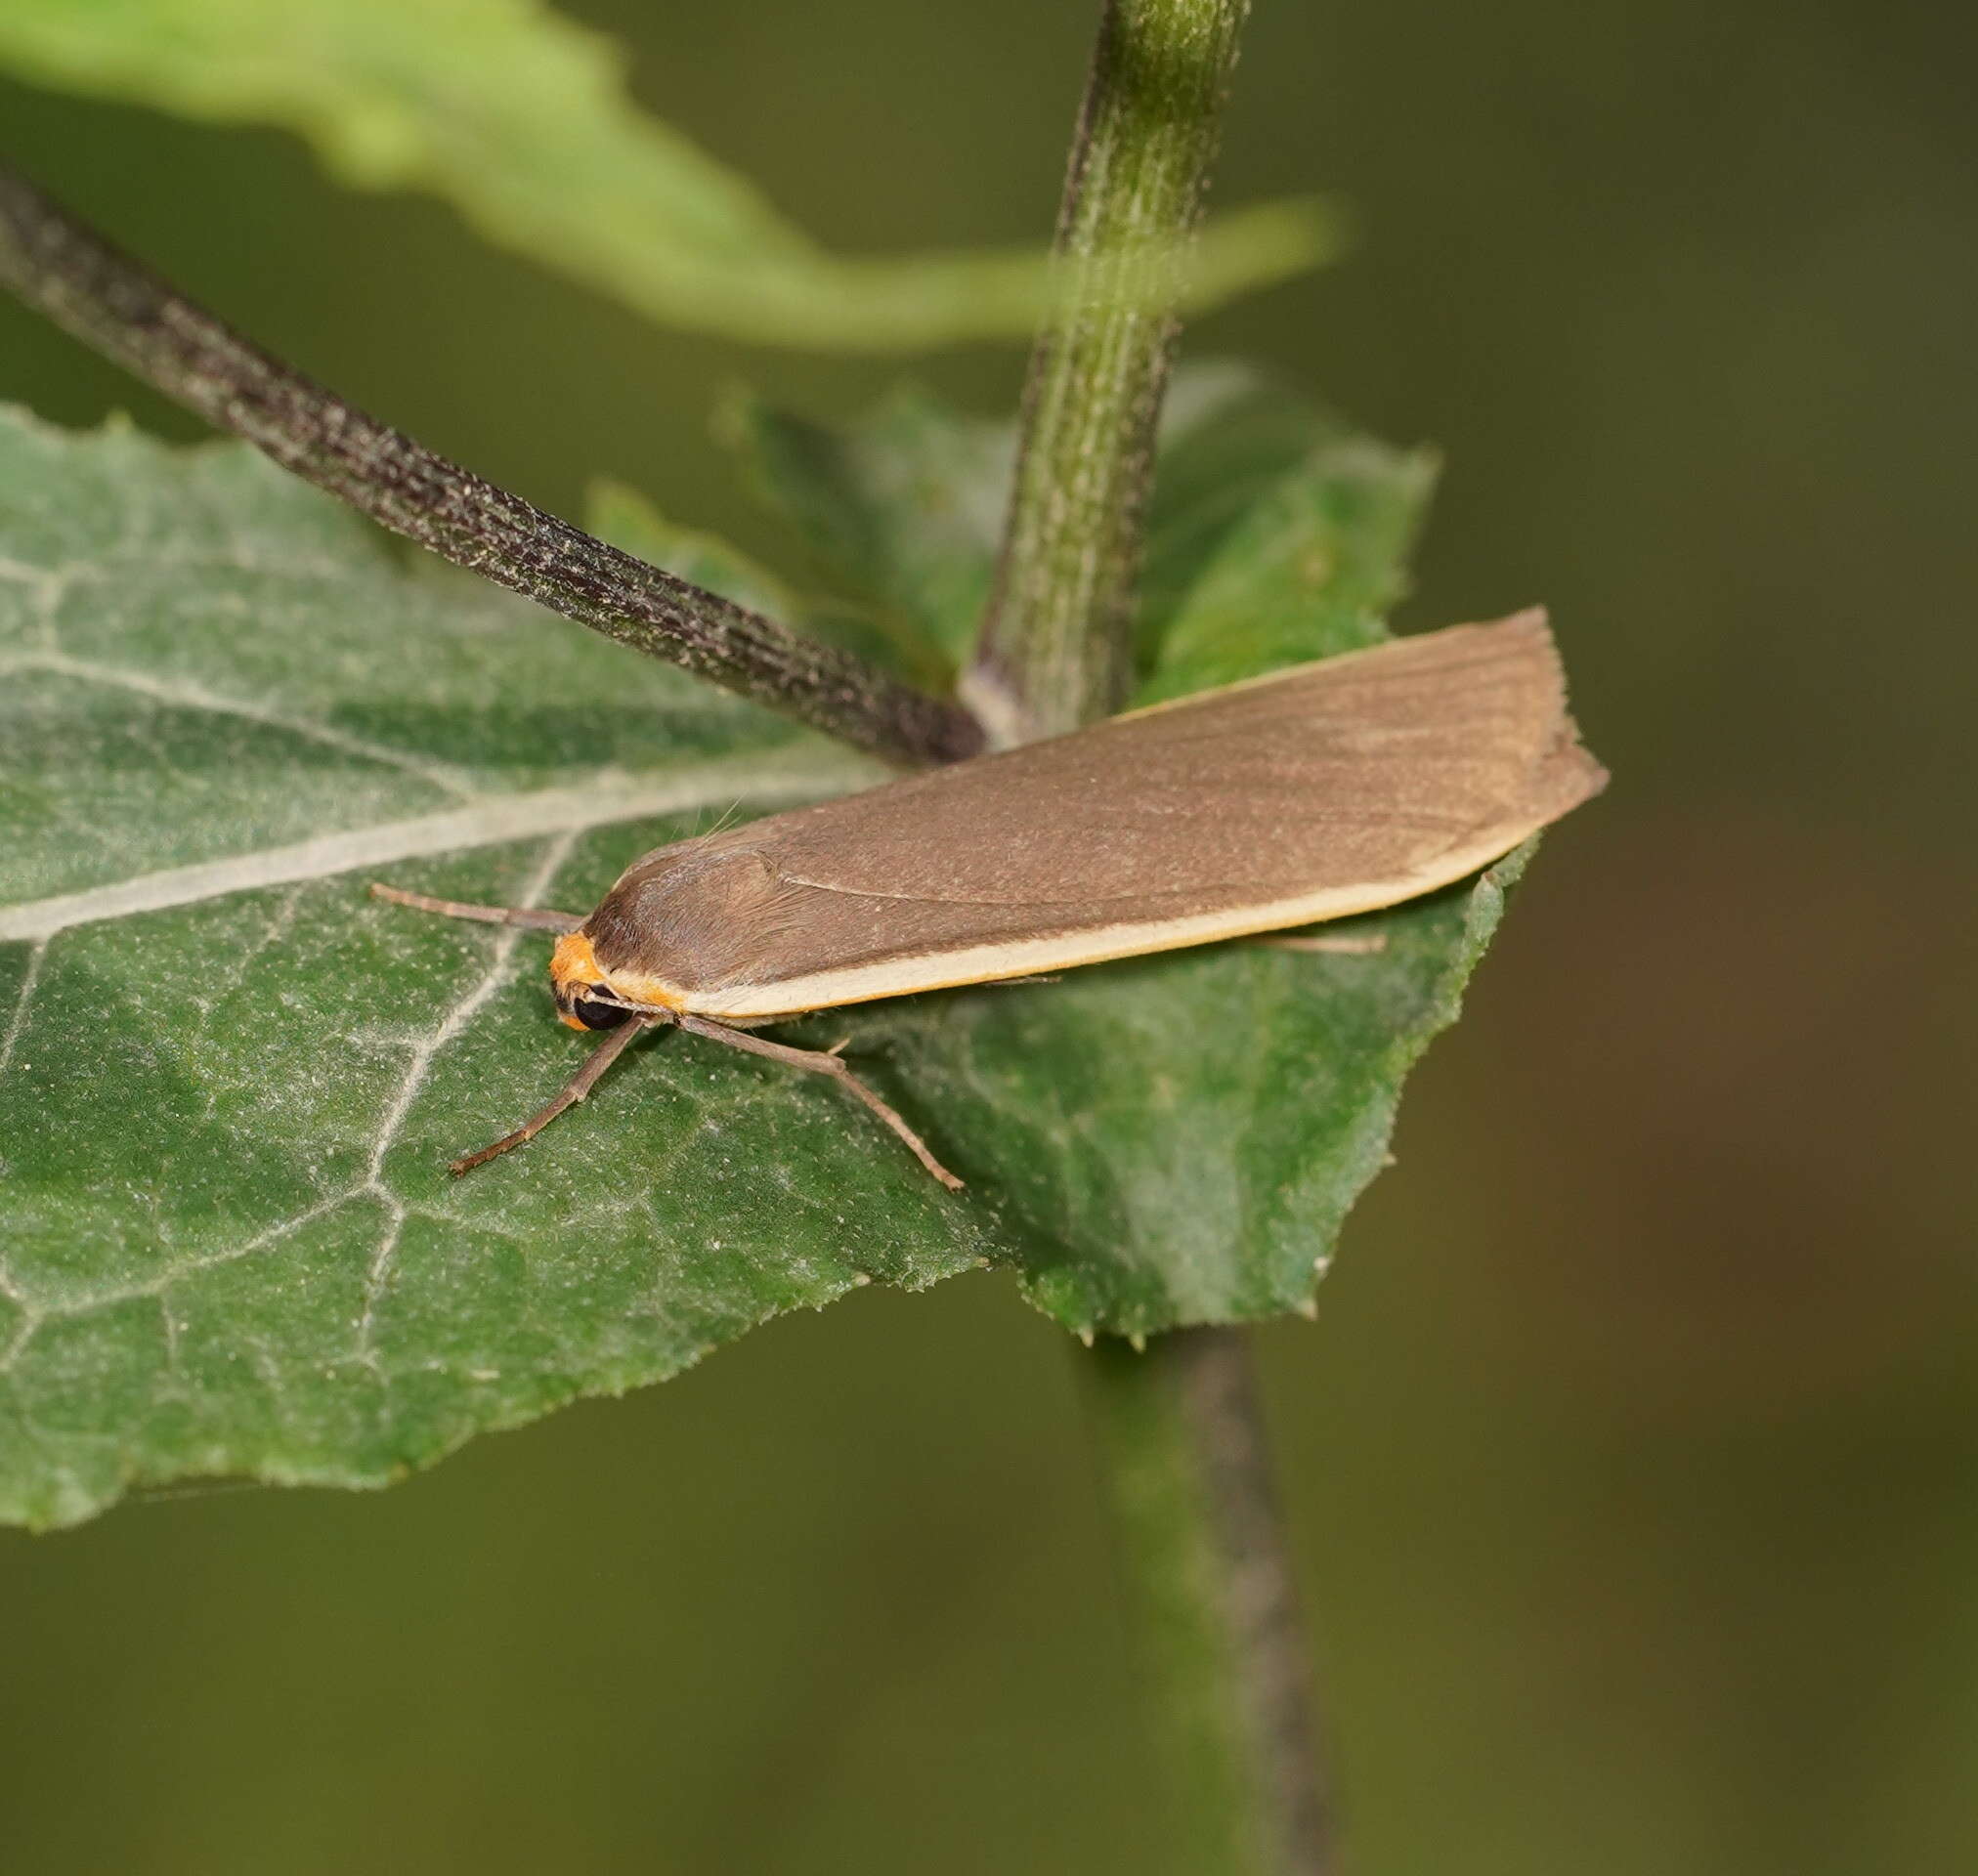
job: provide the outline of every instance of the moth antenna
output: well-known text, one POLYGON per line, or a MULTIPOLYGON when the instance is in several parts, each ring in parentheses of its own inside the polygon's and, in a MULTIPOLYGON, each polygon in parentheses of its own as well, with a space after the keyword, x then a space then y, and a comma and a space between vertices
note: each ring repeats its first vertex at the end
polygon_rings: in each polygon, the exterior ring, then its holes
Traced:
POLYGON ((799 1069, 831 1076, 863 1102, 910 1150, 928 1172, 950 1191, 962 1190, 965 1182, 946 1169, 897 1112, 855 1076, 836 1051, 807 1050, 776 1044, 736 1029, 685 1013, 676 1013, 671 1020, 689 1032, 799 1069))
POLYGON ((635 1037, 650 1026, 650 1019, 632 1019, 608 1033, 606 1040, 593 1049, 576 1075, 556 1096, 516 1130, 477 1151, 450 1163, 449 1172, 456 1177, 528 1141, 567 1109, 582 1100, 605 1072, 635 1037))
POLYGON ((448 901, 407 891, 373 881, 368 889, 372 898, 454 918, 561 933, 573 932, 581 926, 584 916, 547 909, 495 907, 448 901))

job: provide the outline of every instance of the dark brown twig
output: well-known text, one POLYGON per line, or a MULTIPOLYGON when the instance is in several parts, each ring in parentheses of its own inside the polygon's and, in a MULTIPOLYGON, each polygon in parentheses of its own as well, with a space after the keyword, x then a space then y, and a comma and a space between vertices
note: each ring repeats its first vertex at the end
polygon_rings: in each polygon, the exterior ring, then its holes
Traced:
POLYGON ((960 706, 916 691, 840 651, 800 638, 775 622, 609 545, 436 454, 343 401, 250 343, 102 237, 26 181, 0 168, 0 281, 68 331, 207 421, 246 439, 285 468, 426 548, 568 618, 896 763, 913 765, 956 759, 982 746, 980 727, 960 706))

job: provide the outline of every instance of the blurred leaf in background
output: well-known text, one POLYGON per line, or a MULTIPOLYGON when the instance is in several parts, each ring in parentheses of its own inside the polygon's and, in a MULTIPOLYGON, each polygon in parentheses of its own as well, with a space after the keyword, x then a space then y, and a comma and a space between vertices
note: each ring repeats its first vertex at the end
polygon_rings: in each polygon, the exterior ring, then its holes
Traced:
MULTIPOLYGON (((828 255, 777 212, 755 187, 627 99, 619 46, 529 0, 10 0, 0 15, 0 65, 34 83, 154 106, 207 121, 280 126, 306 137, 335 173, 356 187, 423 189, 448 200, 489 239, 617 298, 656 320, 764 344, 885 353, 985 338, 1027 339, 1048 303, 1052 277, 1043 251, 953 251, 870 259, 828 255)), ((1203 308, 1315 266, 1334 246, 1330 221, 1313 201, 1261 204, 1210 223, 1191 261, 1191 305, 1203 308)))

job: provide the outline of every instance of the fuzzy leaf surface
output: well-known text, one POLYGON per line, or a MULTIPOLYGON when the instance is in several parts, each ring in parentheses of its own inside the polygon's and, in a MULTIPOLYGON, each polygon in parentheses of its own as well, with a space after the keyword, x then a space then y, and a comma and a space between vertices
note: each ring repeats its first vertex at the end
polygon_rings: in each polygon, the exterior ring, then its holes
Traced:
POLYGON ((948 1201, 829 1089, 683 1036, 645 1041, 543 1149, 452 1181, 445 1162, 520 1120, 575 1070, 588 1044, 552 1019, 542 937, 422 917, 366 898, 370 877, 467 899, 587 906, 637 852, 716 820, 860 786, 876 771, 778 720, 477 583, 405 561, 379 535, 236 445, 172 451, 126 430, 71 438, 11 416, 0 427, 0 1516, 42 1524, 74 1520, 134 1483, 211 1473, 370 1486, 569 1399, 659 1380, 776 1312, 821 1304, 871 1279, 917 1286, 969 1266, 988 1250, 978 1215, 948 1201))
MULTIPOLYGON (((0 424, 0 1516, 45 1525, 81 1518, 131 1485, 209 1474, 372 1486, 571 1399, 661 1380, 766 1318, 876 1280, 917 1287, 986 1261, 1011 1266, 1036 1303, 1077 1332, 1137 1334, 1305 1308, 1343 1215, 1381 1163, 1402 1074, 1454 1004, 1495 923, 1511 869, 1355 925, 1388 938, 1380 955, 1312 957, 1237 944, 1073 972, 1057 983, 927 995, 812 1019, 778 1032, 812 1046, 837 1042, 969 1184, 951 1198, 833 1087, 678 1034, 642 1040, 586 1102, 524 1150, 454 1182, 445 1162, 513 1125, 572 1074, 590 1043, 554 1021, 539 935, 429 919, 366 898, 371 877, 457 899, 586 908, 639 851, 711 824, 869 784, 872 767, 632 653, 411 558, 237 445, 176 451, 122 429, 71 437, 14 414, 0 424)), ((1245 562, 1252 600, 1291 622, 1268 644, 1305 656, 1366 636, 1365 593, 1398 582, 1399 527, 1337 556, 1359 583, 1344 602, 1280 541, 1312 524, 1294 491, 1333 473, 1341 440, 1320 425, 1304 449, 1243 445, 1253 401, 1209 399, 1170 434, 1171 493, 1159 529, 1169 592, 1149 661, 1245 562), (1256 471, 1232 510, 1225 473, 1188 474, 1189 457, 1256 471)), ((939 597, 978 592, 989 552, 894 555, 927 501, 992 505, 1008 467, 975 427, 922 405, 895 465, 869 428, 837 498, 870 518, 863 576, 915 602, 934 644, 961 647, 966 623, 939 597)), ((610 490, 599 508, 632 543, 765 599, 798 589, 610 490)))

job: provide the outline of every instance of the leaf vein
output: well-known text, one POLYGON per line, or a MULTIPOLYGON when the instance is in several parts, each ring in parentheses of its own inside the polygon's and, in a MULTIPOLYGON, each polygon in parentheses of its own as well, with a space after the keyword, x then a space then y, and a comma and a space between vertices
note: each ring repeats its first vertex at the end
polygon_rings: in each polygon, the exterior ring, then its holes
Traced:
POLYGON ((44 938, 32 945, 8 1027, 0 1042, 0 1074, 4 1074, 11 1064, 21 1037, 25 1029, 28 1013, 48 948, 48 940, 44 938))
MULTIPOLYGON (((477 983, 448 1010, 438 1025, 415 1045, 397 1092, 384 1115, 367 1167, 366 1187, 386 1206, 386 1224, 366 1272, 364 1303, 357 1329, 356 1357, 367 1367, 376 1367, 374 1341, 376 1310, 387 1286, 407 1214, 406 1205, 384 1180, 383 1164, 440 1050, 462 1031, 506 983, 524 933, 521 928, 503 927, 495 938, 487 966, 477 983)), ((521 906, 534 906, 547 889, 573 850, 578 833, 571 829, 550 839, 520 896, 521 906)))
POLYGON ((459 800, 472 801, 479 791, 456 767, 246 700, 225 696, 195 684, 165 679, 103 664, 55 651, 26 654, 0 668, 11 670, 43 670, 124 691, 172 706, 233 717, 280 731, 356 757, 400 770, 459 800))

